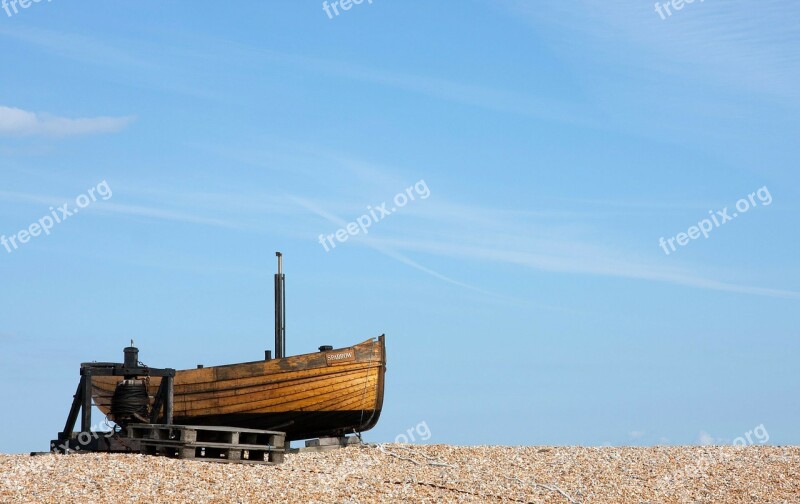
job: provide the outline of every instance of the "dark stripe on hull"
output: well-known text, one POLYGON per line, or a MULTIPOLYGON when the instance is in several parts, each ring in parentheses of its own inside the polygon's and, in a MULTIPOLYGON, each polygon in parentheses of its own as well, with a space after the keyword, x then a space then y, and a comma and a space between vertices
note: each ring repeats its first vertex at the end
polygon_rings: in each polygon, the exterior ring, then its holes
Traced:
POLYGON ((177 416, 173 419, 176 425, 189 425, 222 426, 282 431, 287 433, 287 440, 294 440, 350 434, 354 431, 362 432, 371 429, 378 421, 381 410, 351 411, 295 411, 276 413, 246 413, 204 416, 177 416))

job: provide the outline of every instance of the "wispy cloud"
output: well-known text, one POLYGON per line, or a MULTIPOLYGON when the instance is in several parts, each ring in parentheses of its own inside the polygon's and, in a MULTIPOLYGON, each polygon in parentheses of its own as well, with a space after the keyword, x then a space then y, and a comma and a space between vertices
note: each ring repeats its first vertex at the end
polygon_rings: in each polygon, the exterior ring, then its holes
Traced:
POLYGON ((32 27, 17 26, 13 27, 0 27, 0 35, 28 46, 38 47, 61 58, 66 58, 84 63, 97 64, 122 68, 133 68, 140 69, 153 68, 152 64, 145 58, 136 57, 132 52, 115 46, 107 40, 102 41, 86 35, 32 27))
MULTIPOLYGON (((433 75, 426 75, 411 71, 391 71, 383 68, 341 60, 263 49, 227 40, 206 36, 193 39, 183 47, 175 46, 169 47, 169 54, 179 55, 183 61, 192 61, 202 65, 210 61, 223 61, 247 72, 257 61, 309 73, 350 80, 394 90, 421 95, 444 101, 491 111, 577 124, 586 124, 586 103, 568 102, 552 96, 539 96, 523 90, 502 89, 477 82, 464 82, 433 75)), ((126 67, 144 68, 156 75, 173 72, 174 68, 143 62, 156 61, 155 55, 165 53, 165 48, 160 44, 139 41, 135 42, 96 40, 86 36, 71 33, 40 29, 0 29, 0 35, 29 44, 61 57, 111 68, 126 67)), ((196 82, 183 86, 160 78, 156 81, 161 88, 192 95, 199 95, 209 98, 217 95, 199 89, 196 82)), ((223 94, 216 97, 227 99, 223 94)))
MULTIPOLYGON (((453 279, 420 264, 395 250, 391 247, 380 243, 367 236, 363 235, 358 237, 360 242, 369 247, 385 255, 423 272, 445 282, 479 292, 493 296, 497 296, 496 294, 474 286, 453 279)), ((291 197, 296 203, 337 226, 343 227, 347 225, 347 221, 324 210, 315 203, 307 199, 298 197, 291 197)))
MULTIPOLYGON (((625 237, 609 240, 610 230, 603 232, 598 208, 586 208, 585 202, 579 201, 550 205, 544 204, 541 209, 514 209, 494 208, 450 200, 440 192, 423 205, 404 209, 403 218, 393 222, 391 234, 381 233, 362 236, 354 242, 374 249, 405 264, 449 283, 480 291, 484 290, 464 283, 427 268, 410 256, 422 254, 492 265, 506 264, 543 272, 623 278, 725 292, 783 298, 800 299, 800 293, 792 290, 749 285, 712 278, 689 265, 669 264, 637 256, 635 251, 621 247, 612 247, 609 243, 624 243, 625 237)), ((318 153, 329 162, 334 162, 349 172, 349 176, 370 187, 370 192, 389 194, 405 185, 394 169, 332 153, 318 153)), ((290 199, 313 214, 339 227, 346 225, 346 221, 337 215, 343 212, 362 212, 364 207, 355 203, 352 194, 343 194, 340 198, 328 197, 324 200, 299 195, 290 199)), ((610 215, 626 211, 640 215, 642 205, 664 211, 671 211, 676 208, 695 208, 693 204, 660 203, 653 201, 645 203, 616 204, 610 215)), ((297 224, 296 229, 305 229, 310 223, 297 224)), ((608 202, 592 202, 601 205, 608 202)))
POLYGON ((31 135, 62 136, 85 135, 118 132, 134 120, 133 116, 119 117, 69 118, 27 111, 22 109, 5 106, 0 106, 0 135, 27 136, 31 135))
MULTIPOLYGON (((737 284, 703 277, 687 269, 667 268, 637 260, 633 255, 617 250, 604 249, 588 241, 582 246, 567 240, 560 241, 531 243, 531 249, 510 248, 506 246, 498 247, 487 247, 458 241, 458 235, 451 239, 441 240, 397 239, 388 240, 386 244, 400 250, 428 253, 447 257, 493 263, 507 263, 547 272, 604 276, 650 281, 720 291, 775 297, 800 299, 800 293, 795 291, 737 284), (556 248, 572 253, 553 253, 556 248)), ((497 243, 507 243, 499 239, 497 243)))
MULTIPOLYGON (((634 3, 623 0, 606 0, 600 4, 595 0, 580 0, 568 3, 561 2, 535 3, 522 0, 502 0, 498 3, 521 19, 534 24, 539 30, 553 30, 554 40, 573 51, 578 45, 591 45, 594 64, 607 65, 613 57, 613 68, 628 65, 657 72, 666 77, 678 76, 697 82, 703 78, 713 85, 734 88, 773 96, 800 105, 800 73, 797 69, 800 58, 795 48, 800 41, 800 33, 796 28, 796 20, 800 14, 800 4, 779 0, 764 0, 755 4, 744 0, 696 3, 674 13, 665 21, 654 10, 654 2, 634 3)), ((585 51, 574 51, 574 57, 585 51)))
POLYGON ((535 117, 563 122, 587 124, 585 110, 586 104, 570 103, 563 102, 551 97, 545 97, 509 90, 499 89, 478 84, 461 82, 434 76, 422 75, 409 72, 395 72, 342 61, 337 61, 300 55, 281 54, 273 52, 263 52, 269 59, 316 73, 320 73, 401 90, 442 100, 498 112, 535 117))
MULTIPOLYGON (((99 201, 92 207, 93 211, 115 214, 194 224, 199 224, 236 230, 242 230, 247 227, 243 224, 235 220, 230 220, 204 216, 166 208, 161 206, 126 204, 99 201)), ((71 198, 58 197, 49 195, 34 194, 18 192, 0 191, 0 201, 31 203, 53 206, 61 205, 72 200, 71 198)))
MULTIPOLYGON (((464 264, 470 262, 491 267, 506 265, 539 272, 621 278, 724 292, 793 299, 800 299, 800 293, 792 290, 753 285, 714 277, 707 269, 673 261, 668 264, 637 253, 635 248, 613 245, 631 240, 587 211, 582 204, 559 205, 555 209, 544 203, 538 208, 508 210, 448 199, 446 192, 439 192, 425 204, 406 208, 402 215, 376 233, 358 237, 352 242, 371 248, 408 266, 445 282, 496 297, 497 293, 461 281, 424 265, 418 256, 441 257, 464 264)), ((320 196, 306 195, 287 196, 284 189, 274 188, 285 196, 163 189, 156 192, 142 188, 127 191, 135 198, 132 203, 100 202, 94 207, 98 212, 216 227, 245 232, 263 233, 270 228, 270 233, 293 237, 318 236, 320 220, 343 228, 347 222, 338 215, 359 215, 370 200, 350 189, 367 183, 369 194, 392 194, 406 185, 391 169, 341 156, 337 162, 349 168, 346 180, 359 182, 342 186, 348 188, 343 194, 320 196)), ((57 205, 69 200, 50 196, 0 191, 0 200, 57 205)), ((340 182, 344 172, 336 171, 336 177, 340 182)), ((717 271, 717 277, 726 273, 717 271)))
POLYGON ((532 117, 574 124, 590 124, 586 117, 586 108, 589 104, 576 101, 568 101, 552 96, 542 96, 521 90, 505 89, 483 84, 477 81, 468 82, 409 71, 398 71, 347 61, 258 48, 224 39, 205 38, 195 41, 191 49, 173 48, 188 58, 215 61, 220 58, 215 54, 224 54, 230 64, 237 64, 249 70, 255 60, 311 73, 334 77, 425 96, 444 101, 491 111, 532 117))
POLYGON ((242 230, 246 227, 238 222, 229 220, 195 215, 183 212, 149 206, 111 203, 98 203, 97 207, 98 211, 112 213, 134 216, 146 217, 155 219, 206 225, 237 230, 242 230))
MULTIPOLYGON (((598 232, 596 209, 587 210, 581 201, 568 205, 566 211, 544 205, 543 209, 513 210, 474 205, 449 200, 440 192, 423 206, 408 208, 403 214, 409 226, 397 225, 391 237, 372 235, 358 242, 385 253, 400 254, 408 262, 408 254, 424 254, 483 264, 506 264, 544 272, 612 277, 677 285, 695 288, 752 295, 799 299, 800 293, 790 290, 742 284, 708 277, 689 266, 670 265, 638 256, 634 251, 608 245, 614 242, 624 243, 624 237, 609 241, 607 232, 598 232), (594 223, 587 229, 585 225, 590 219, 594 223)), ((300 199, 300 203, 317 215, 338 226, 343 226, 345 222, 325 208, 350 209, 341 211, 360 211, 349 202, 331 200, 323 202, 300 199)), ((396 180, 389 169, 339 156, 338 161, 350 167, 358 166, 357 177, 383 184, 396 180)), ((695 206, 684 204, 663 204, 653 201, 646 204, 652 208, 667 210, 695 206)), ((641 203, 632 204, 631 212, 640 214, 641 203)), ((625 205, 614 205, 616 211, 625 210, 625 205)), ((395 190, 403 185, 393 181, 395 190)), ((386 185, 387 194, 391 187, 386 185)))

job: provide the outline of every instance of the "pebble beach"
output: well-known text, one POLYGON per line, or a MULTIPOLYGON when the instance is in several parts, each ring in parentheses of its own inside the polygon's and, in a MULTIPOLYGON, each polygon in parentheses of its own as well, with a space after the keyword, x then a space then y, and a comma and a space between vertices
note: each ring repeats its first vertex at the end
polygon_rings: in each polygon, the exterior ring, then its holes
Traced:
POLYGON ((800 503, 800 448, 763 446, 621 447, 527 447, 420 445, 385 444, 356 446, 319 453, 289 454, 281 465, 251 465, 181 460, 140 455, 110 454, 36 455, 0 455, 0 503, 56 503, 79 502, 114 503, 174 502, 209 503, 310 502, 314 503, 431 502, 627 503, 800 503))

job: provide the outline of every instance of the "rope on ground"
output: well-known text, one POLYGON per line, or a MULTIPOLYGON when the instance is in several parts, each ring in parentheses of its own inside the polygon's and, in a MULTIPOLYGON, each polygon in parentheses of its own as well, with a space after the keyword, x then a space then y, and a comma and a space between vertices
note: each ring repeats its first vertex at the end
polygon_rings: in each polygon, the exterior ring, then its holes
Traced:
MULTIPOLYGON (((572 504, 581 504, 580 502, 574 499, 568 494, 556 485, 554 484, 550 485, 538 483, 534 481, 532 481, 533 486, 542 488, 552 492, 556 492, 560 494, 565 498, 572 504)), ((525 486, 525 483, 517 477, 512 477, 504 476, 504 478, 508 480, 512 480, 518 483, 523 486, 525 486)))
MULTIPOLYGON (((425 464, 432 466, 445 467, 456 469, 457 466, 445 463, 421 453, 416 452, 410 448, 398 446, 397 449, 404 449, 414 454, 419 455, 426 459, 425 464)), ((420 462, 409 457, 405 457, 399 454, 389 451, 381 444, 377 444, 376 446, 382 453, 396 458, 414 463, 416 465, 421 465, 420 462)))
MULTIPOLYGON (((380 481, 384 483, 399 485, 416 484, 414 485, 424 486, 464 494, 485 498, 491 498, 503 501, 508 501, 529 504, 536 504, 535 502, 527 500, 522 500, 505 496, 490 494, 472 492, 467 490, 439 485, 434 483, 419 481, 404 481, 385 479, 371 479, 351 474, 349 476, 363 481, 370 482, 380 481)), ((337 474, 324 471, 296 468, 287 468, 275 465, 274 469, 278 471, 296 471, 317 474, 323 474, 333 476, 337 474)))
POLYGON ((537 483, 534 482, 534 485, 548 490, 550 491, 554 491, 559 493, 571 503, 574 504, 580 504, 579 501, 575 500, 569 495, 556 485, 555 484, 549 485, 537 483))

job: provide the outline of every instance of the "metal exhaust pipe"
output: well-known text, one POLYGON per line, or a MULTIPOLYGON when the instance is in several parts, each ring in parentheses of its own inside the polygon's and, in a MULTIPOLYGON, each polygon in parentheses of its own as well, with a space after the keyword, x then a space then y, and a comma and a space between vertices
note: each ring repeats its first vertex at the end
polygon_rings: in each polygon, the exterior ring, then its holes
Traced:
POLYGON ((282 252, 276 252, 278 264, 278 272, 274 275, 275 281, 275 358, 284 358, 286 350, 285 347, 285 278, 282 267, 282 252))

